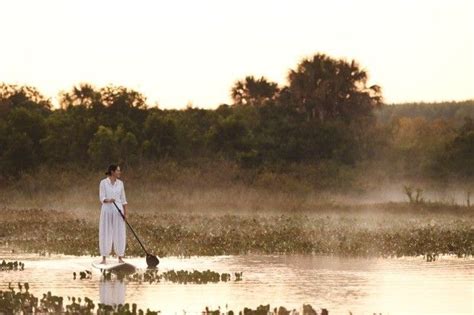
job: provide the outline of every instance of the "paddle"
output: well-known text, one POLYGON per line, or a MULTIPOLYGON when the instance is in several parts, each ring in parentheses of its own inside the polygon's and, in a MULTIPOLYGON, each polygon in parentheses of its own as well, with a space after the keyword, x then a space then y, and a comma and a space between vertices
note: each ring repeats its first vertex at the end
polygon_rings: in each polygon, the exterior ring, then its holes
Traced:
POLYGON ((155 256, 148 253, 144 246, 133 229, 126 219, 124 215, 114 201, 113 202, 113 203, 120 214, 124 220, 125 221, 135 237, 138 241, 142 248, 146 254, 146 262, 149 268, 155 268, 159 263, 159 259, 155 256))

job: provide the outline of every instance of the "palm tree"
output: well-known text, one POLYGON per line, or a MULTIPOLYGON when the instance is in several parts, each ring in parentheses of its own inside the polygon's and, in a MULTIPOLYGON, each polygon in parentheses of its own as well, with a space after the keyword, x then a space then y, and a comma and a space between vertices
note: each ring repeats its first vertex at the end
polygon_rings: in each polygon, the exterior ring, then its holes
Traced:
POLYGON ((100 91, 96 90, 91 84, 83 83, 78 86, 74 86, 70 92, 61 92, 59 97, 60 99, 59 101, 61 108, 65 109, 70 106, 84 106, 88 108, 92 107, 101 103, 101 96, 100 91))
POLYGON ((350 120, 355 116, 366 115, 374 108, 381 104, 381 88, 375 85, 367 88, 367 73, 361 69, 355 61, 347 62, 343 60, 337 60, 322 54, 316 54, 311 58, 305 59, 298 65, 296 70, 290 70, 288 75, 289 85, 288 89, 292 105, 296 107, 298 111, 306 113, 308 120, 313 120, 324 121, 328 119, 335 119, 339 118, 350 120))
POLYGON ((277 95, 279 91, 278 85, 276 83, 268 81, 267 79, 263 77, 256 79, 252 76, 248 76, 243 80, 237 81, 234 85, 231 90, 231 96, 234 102, 234 105, 250 105, 257 106, 262 105, 267 102, 274 99, 277 95))

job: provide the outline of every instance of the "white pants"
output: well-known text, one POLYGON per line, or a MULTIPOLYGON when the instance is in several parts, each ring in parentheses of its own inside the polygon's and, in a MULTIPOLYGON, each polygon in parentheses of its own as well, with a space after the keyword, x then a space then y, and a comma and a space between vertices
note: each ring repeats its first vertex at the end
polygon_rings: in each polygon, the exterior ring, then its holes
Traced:
MULTIPOLYGON (((118 256, 123 257, 125 253, 126 241, 126 223, 116 208, 113 203, 102 204, 99 227, 99 247, 101 256, 109 256, 113 245, 115 254, 118 256)), ((123 213, 123 208, 121 204, 116 202, 117 205, 123 213)))

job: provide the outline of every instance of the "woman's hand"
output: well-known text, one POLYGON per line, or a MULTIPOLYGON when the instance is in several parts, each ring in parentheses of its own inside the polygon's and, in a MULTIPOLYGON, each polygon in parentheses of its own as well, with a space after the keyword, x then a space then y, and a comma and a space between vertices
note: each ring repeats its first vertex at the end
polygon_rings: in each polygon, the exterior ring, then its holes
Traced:
POLYGON ((104 203, 110 203, 115 202, 115 199, 113 198, 109 199, 104 199, 104 203))

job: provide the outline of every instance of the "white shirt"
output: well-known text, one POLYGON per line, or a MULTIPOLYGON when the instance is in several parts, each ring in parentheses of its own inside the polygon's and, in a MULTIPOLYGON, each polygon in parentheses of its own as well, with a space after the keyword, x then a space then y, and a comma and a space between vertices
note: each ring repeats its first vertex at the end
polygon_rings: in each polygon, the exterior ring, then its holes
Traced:
POLYGON ((115 199, 116 202, 123 205, 127 204, 124 188, 124 185, 122 181, 118 179, 116 179, 113 185, 109 177, 106 178, 101 180, 99 188, 99 194, 100 202, 104 204, 104 199, 115 199))

